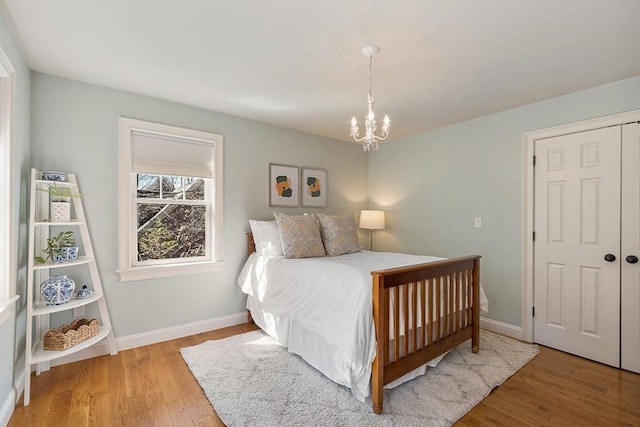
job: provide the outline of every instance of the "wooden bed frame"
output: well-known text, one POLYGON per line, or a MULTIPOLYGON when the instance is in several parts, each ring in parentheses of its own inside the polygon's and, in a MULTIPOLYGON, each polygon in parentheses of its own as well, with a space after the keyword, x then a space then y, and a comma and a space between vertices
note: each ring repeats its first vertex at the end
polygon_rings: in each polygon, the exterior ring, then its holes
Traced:
MULTIPOLYGON (((473 353, 479 352, 479 315, 480 311, 479 268, 480 255, 462 257, 372 272, 372 289, 373 311, 377 343, 376 356, 372 365, 371 392, 373 412, 380 415, 383 411, 383 389, 386 385, 470 339, 473 353)), ((252 233, 247 233, 249 255, 256 251, 252 233)), ((249 322, 253 321, 249 312, 249 322)))

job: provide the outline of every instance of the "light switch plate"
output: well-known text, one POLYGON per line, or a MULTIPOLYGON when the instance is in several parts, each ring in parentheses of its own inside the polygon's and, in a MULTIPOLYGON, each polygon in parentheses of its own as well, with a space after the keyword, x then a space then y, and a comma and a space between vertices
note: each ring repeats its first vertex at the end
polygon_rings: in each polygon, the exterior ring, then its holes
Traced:
POLYGON ((481 218, 475 218, 474 220, 475 228, 481 228, 482 226, 482 222, 481 218))

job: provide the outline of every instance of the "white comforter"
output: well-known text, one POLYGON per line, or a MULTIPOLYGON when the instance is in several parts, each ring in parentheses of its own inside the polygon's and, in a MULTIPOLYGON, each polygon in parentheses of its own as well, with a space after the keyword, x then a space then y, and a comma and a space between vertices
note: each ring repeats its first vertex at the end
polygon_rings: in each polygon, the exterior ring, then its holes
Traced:
MULTIPOLYGON (((298 354, 333 380, 350 388, 355 397, 362 401, 369 393, 369 382, 372 362, 375 356, 376 341, 372 314, 371 271, 434 261, 443 258, 403 254, 362 251, 357 253, 333 257, 298 259, 287 259, 281 256, 259 256, 255 253, 250 256, 238 278, 238 284, 249 297, 247 305, 259 326, 291 351, 298 354), (325 341, 329 350, 321 349, 325 341), (304 332, 310 337, 304 339, 304 332)), ((481 291, 481 304, 486 310, 487 302, 481 291)))

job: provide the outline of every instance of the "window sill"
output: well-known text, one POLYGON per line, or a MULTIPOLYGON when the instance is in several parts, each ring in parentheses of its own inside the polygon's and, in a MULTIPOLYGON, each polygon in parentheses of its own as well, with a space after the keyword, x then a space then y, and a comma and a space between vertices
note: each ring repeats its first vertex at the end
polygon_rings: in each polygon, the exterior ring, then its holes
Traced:
POLYGON ((224 265, 224 261, 210 261, 206 262, 201 262, 166 265, 158 265, 138 267, 132 267, 116 271, 120 277, 120 281, 133 281, 160 278, 179 276, 187 274, 194 274, 220 270, 224 265))

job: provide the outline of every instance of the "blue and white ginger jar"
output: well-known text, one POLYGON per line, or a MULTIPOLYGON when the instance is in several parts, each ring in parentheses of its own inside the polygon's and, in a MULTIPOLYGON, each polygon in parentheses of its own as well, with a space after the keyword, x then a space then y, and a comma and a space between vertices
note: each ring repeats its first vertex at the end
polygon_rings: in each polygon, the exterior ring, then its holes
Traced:
POLYGON ((42 179, 44 180, 53 181, 66 182, 67 180, 66 173, 55 171, 45 171, 43 172, 42 173, 42 179))
POLYGON ((73 294, 75 289, 75 282, 66 276, 52 276, 43 282, 42 282, 40 290, 43 299, 47 305, 60 305, 68 302, 73 294))

